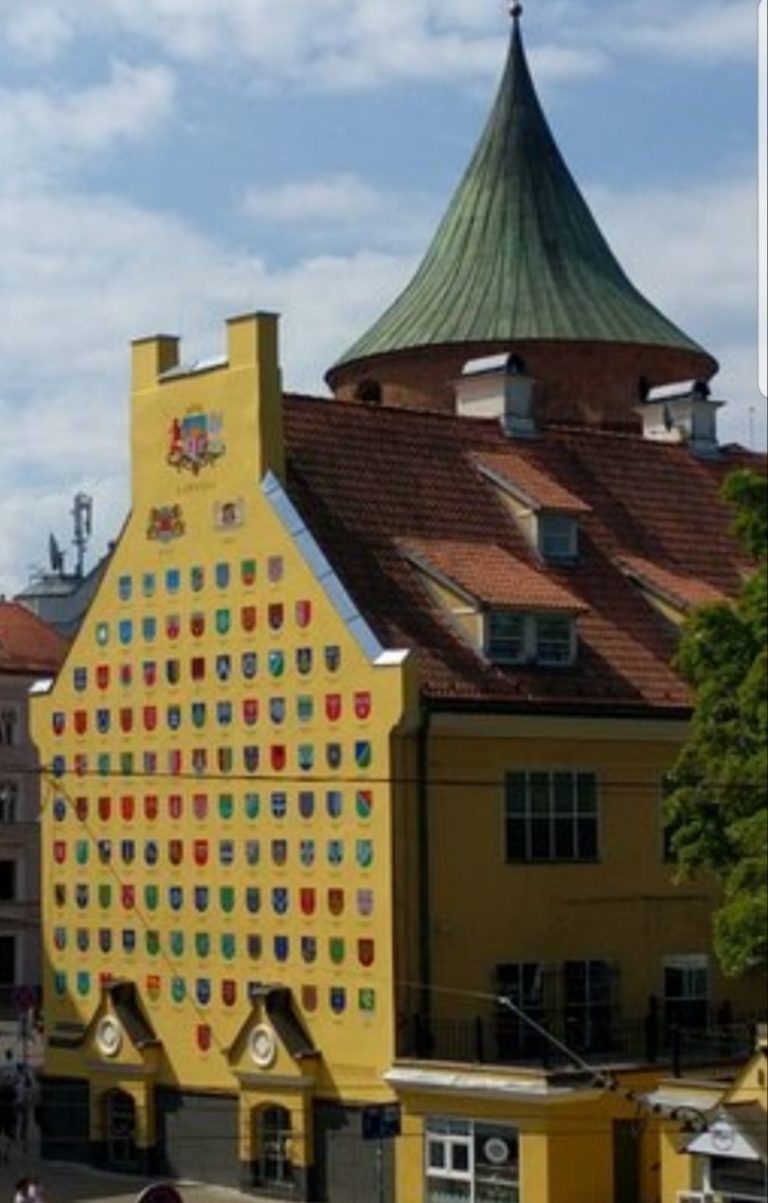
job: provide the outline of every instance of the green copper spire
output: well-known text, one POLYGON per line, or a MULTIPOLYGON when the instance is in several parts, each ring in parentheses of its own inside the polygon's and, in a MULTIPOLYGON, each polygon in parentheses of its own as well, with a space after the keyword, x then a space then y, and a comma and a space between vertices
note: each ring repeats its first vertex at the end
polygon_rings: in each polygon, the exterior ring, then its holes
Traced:
POLYGON ((679 348, 701 352, 701 348, 653 307, 628 280, 600 231, 558 149, 536 95, 523 48, 519 20, 521 7, 514 5, 510 51, 496 102, 471 162, 416 275, 396 301, 335 366, 407 349, 450 344, 554 340, 623 343, 679 348))

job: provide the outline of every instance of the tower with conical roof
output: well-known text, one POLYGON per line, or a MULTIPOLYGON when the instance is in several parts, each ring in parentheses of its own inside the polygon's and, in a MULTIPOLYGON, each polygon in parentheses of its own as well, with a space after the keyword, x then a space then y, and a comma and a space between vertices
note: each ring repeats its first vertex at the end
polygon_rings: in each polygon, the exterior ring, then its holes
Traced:
POLYGON ((536 410, 539 423, 567 422, 617 428, 634 428, 640 423, 635 409, 646 388, 683 379, 709 379, 718 368, 715 360, 649 302, 628 279, 603 236, 560 153, 538 99, 526 59, 520 28, 521 7, 515 4, 509 54, 495 104, 470 163, 420 267, 401 295, 328 372, 327 380, 338 399, 358 398, 422 408, 454 408, 453 385, 467 360, 498 353, 513 353, 536 382, 536 410))

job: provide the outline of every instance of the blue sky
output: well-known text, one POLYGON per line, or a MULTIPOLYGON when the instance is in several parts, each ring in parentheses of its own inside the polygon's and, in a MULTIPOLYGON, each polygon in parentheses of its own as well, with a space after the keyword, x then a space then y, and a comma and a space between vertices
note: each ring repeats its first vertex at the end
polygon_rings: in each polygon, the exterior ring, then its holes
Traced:
MULTIPOLYGON (((49 529, 68 545, 70 496, 80 488, 95 494, 95 552, 116 532, 129 503, 127 449, 128 344, 132 338, 161 330, 182 334, 188 359, 220 351, 224 317, 258 307, 282 312, 284 378, 289 388, 322 392, 322 372, 390 301, 409 277, 470 155, 493 96, 506 51, 509 21, 500 0, 27 0, 0 0, 0 419, 4 433, 0 477, 0 592, 11 593, 45 557, 49 529)), ((765 409, 756 390, 756 4, 750 0, 528 0, 522 27, 537 85, 562 150, 618 256, 638 287, 722 361, 715 392, 730 402, 720 420, 724 438, 765 445, 765 409)))

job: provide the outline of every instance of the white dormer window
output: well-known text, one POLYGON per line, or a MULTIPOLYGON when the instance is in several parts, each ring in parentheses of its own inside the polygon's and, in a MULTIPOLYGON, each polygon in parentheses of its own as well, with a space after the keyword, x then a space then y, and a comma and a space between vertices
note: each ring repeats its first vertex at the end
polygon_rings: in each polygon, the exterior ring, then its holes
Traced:
POLYGON ((578 522, 572 515, 554 512, 539 512, 537 519, 538 550, 540 555, 546 562, 559 563, 572 563, 578 557, 578 522))
POLYGON ((566 666, 573 663, 576 653, 577 640, 575 618, 569 614, 531 614, 499 610, 490 610, 486 619, 486 654, 491 661, 500 665, 533 664, 552 667, 566 666))

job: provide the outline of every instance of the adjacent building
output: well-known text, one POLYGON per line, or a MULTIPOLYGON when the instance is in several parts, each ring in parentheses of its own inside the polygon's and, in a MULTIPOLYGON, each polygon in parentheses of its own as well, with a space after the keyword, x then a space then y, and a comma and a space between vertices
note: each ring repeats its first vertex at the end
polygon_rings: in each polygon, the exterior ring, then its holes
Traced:
POLYGON ((709 955, 713 889, 705 879, 677 885, 662 810, 665 777, 686 735, 692 700, 671 664, 680 625, 698 603, 735 594, 747 570, 719 492, 725 474, 753 457, 716 443, 713 358, 651 306, 622 273, 559 154, 533 89, 515 13, 509 60, 489 125, 422 266, 401 298, 328 373, 333 399, 282 394, 274 316, 231 318, 221 362, 184 362, 177 338, 157 335, 132 347, 132 510, 65 665, 49 693, 35 701, 35 732, 47 772, 44 832, 46 1000, 45 1148, 50 1153, 236 1183, 294 1199, 571 1203, 657 1199, 660 1156, 636 1120, 669 1064, 733 1054, 760 1002, 758 983, 723 981, 709 955))

